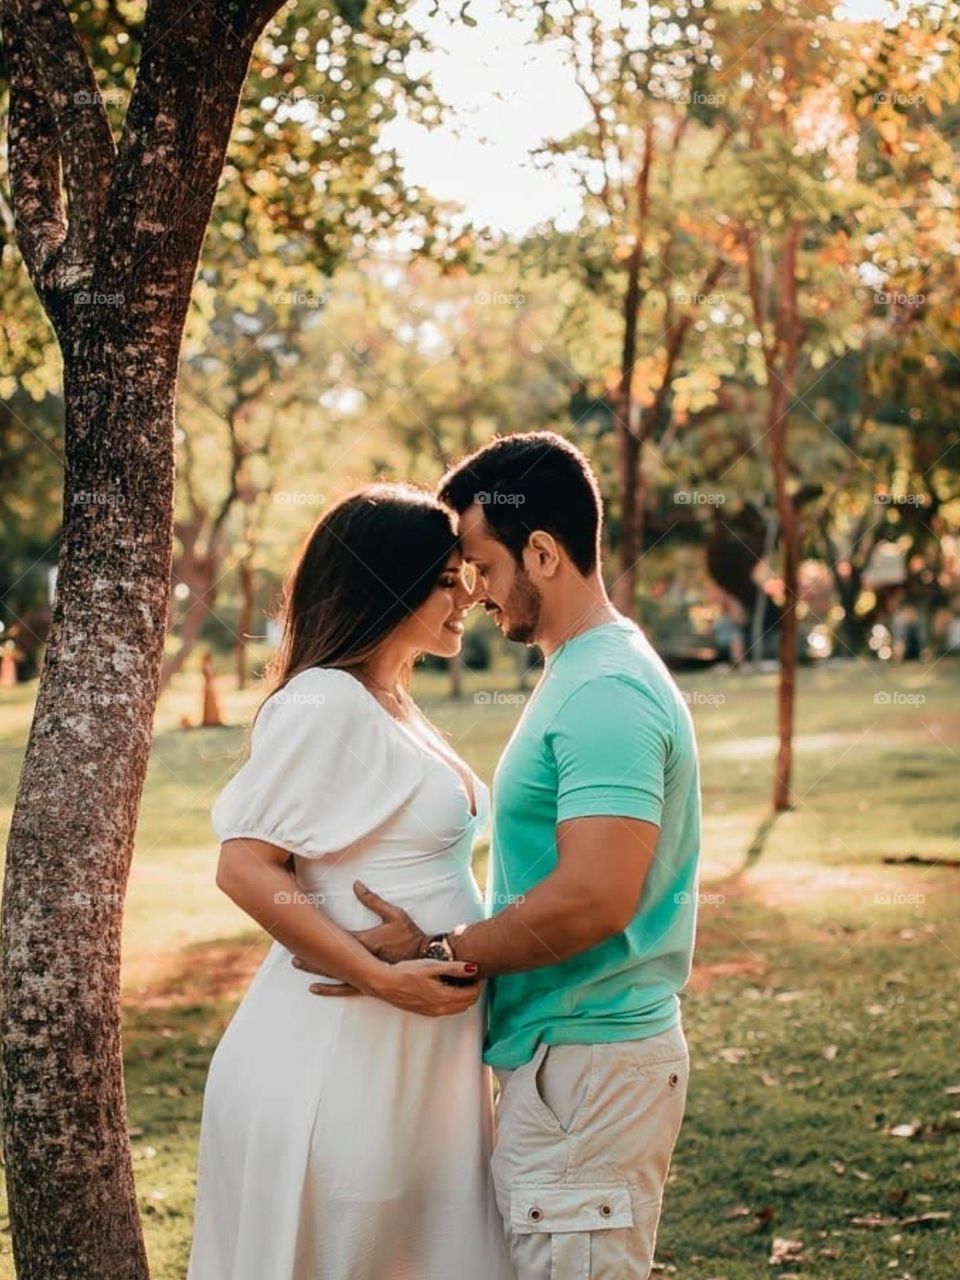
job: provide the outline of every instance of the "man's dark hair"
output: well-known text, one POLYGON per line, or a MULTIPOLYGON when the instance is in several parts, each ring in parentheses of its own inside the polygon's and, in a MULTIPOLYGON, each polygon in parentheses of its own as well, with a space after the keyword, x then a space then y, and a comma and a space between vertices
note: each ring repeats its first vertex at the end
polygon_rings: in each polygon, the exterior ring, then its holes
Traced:
POLYGON ((461 514, 475 502, 482 505, 485 519, 494 537, 510 550, 518 564, 531 533, 540 530, 550 533, 563 547, 581 574, 593 573, 598 563, 602 505, 597 479, 586 457, 568 441, 554 432, 531 432, 502 437, 466 458, 444 476, 437 493, 441 501, 461 514))

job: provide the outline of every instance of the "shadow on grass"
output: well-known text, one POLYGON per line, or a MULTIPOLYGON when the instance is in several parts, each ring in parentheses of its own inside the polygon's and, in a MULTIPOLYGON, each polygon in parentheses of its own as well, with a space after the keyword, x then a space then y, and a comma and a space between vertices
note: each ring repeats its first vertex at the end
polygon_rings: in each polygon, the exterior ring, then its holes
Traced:
POLYGON ((741 869, 741 873, 748 872, 759 860, 763 854, 769 837, 783 812, 771 811, 759 824, 747 849, 741 869))
POLYGON ((154 975, 149 982, 125 990, 123 996, 124 1009, 149 1010, 181 1009, 224 1002, 238 1002, 270 946, 271 939, 258 930, 230 938, 222 938, 191 944, 172 954, 158 956, 154 975))

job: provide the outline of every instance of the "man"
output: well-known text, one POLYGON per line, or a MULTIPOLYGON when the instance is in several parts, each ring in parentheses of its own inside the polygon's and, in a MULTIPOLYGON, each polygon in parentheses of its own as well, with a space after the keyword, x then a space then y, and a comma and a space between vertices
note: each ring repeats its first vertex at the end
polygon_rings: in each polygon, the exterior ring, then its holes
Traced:
POLYGON ((428 940, 408 916, 359 885, 357 895, 386 922, 359 935, 380 957, 393 961, 428 954, 476 963, 488 983, 488 1029, 484 1059, 496 1069, 500 1090, 493 1172, 498 1201, 519 1280, 646 1280, 651 1270, 664 1185, 684 1108, 689 1063, 677 996, 689 976, 694 938, 700 834, 699 772, 690 713, 662 661, 639 629, 611 606, 600 575, 601 499, 586 457, 554 433, 528 433, 502 438, 468 458, 444 478, 438 496, 460 513, 463 556, 476 569, 480 600, 507 638, 542 648, 545 670, 509 741, 495 774, 488 919, 428 940))

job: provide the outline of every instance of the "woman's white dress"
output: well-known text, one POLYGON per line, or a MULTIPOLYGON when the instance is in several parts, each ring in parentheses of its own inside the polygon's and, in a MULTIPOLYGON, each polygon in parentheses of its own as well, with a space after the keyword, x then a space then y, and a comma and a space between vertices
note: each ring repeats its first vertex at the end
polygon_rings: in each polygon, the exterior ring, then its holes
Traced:
MULTIPOLYGON (((411 1014, 367 996, 325 1000, 307 991, 318 976, 293 969, 289 950, 274 942, 213 1054, 205 1088, 200 1138, 194 1235, 188 1280, 512 1280, 489 1171, 492 1124, 491 1078, 482 1061, 483 1001, 456 1017, 432 1018, 411 1014)), ((217 798, 212 817, 220 839, 245 836, 273 843, 294 853, 297 890, 347 930, 380 923, 353 895, 356 878, 403 908, 430 934, 482 916, 482 899, 471 870, 471 850, 489 811, 489 792, 474 774, 475 816, 462 777, 392 717, 355 678, 339 670, 317 668, 301 673, 267 701, 255 723, 249 759, 217 798)))

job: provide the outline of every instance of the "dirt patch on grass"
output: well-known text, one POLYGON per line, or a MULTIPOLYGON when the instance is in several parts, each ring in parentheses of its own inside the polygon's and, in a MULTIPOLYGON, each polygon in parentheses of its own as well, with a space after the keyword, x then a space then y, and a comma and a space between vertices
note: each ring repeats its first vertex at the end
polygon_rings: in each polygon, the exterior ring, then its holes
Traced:
POLYGON ((160 1009, 175 1008, 239 998, 251 981, 269 946, 269 941, 259 938, 253 941, 231 941, 217 940, 190 946, 175 954, 160 954, 139 959, 134 974, 128 977, 122 996, 123 1006, 141 1009, 160 1009))
POLYGON ((823 902, 833 898, 859 908, 869 920, 883 926, 883 908, 900 901, 908 905, 911 894, 931 902, 936 895, 947 894, 954 898, 960 888, 960 877, 952 869, 867 864, 854 866, 787 865, 781 864, 768 870, 761 866, 751 871, 748 883, 742 887, 755 901, 775 911, 786 912, 804 902, 823 902))
POLYGON ((687 989, 697 992, 707 991, 718 981, 731 978, 761 978, 769 972, 769 966, 763 957, 758 957, 716 962, 709 962, 702 964, 695 963, 687 989))

